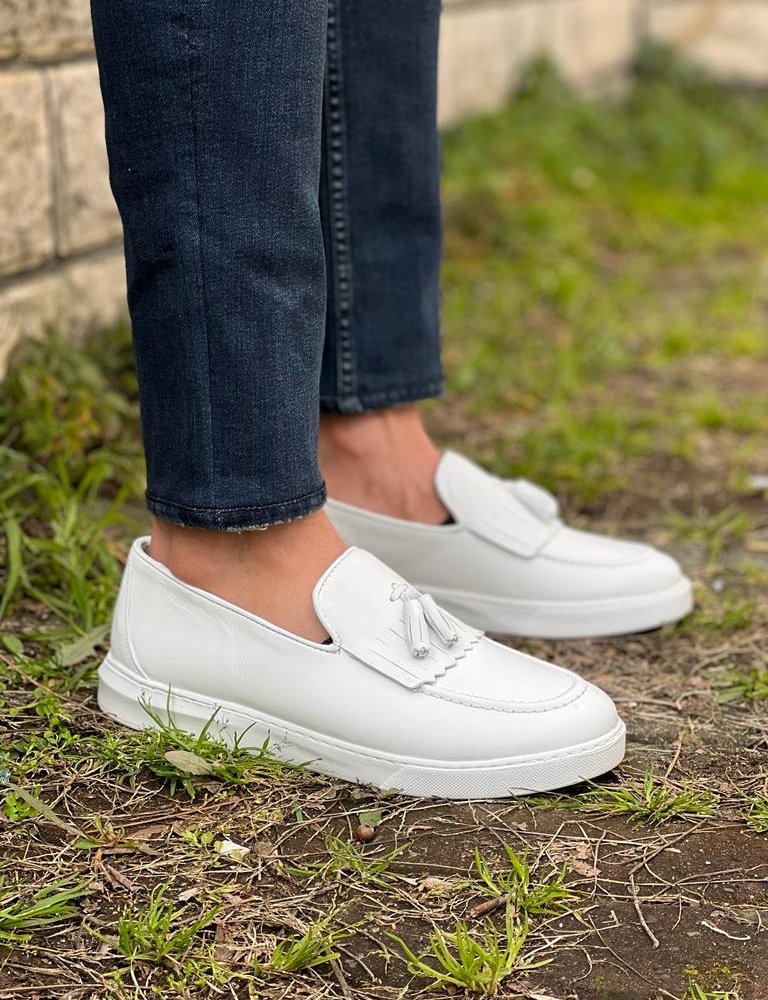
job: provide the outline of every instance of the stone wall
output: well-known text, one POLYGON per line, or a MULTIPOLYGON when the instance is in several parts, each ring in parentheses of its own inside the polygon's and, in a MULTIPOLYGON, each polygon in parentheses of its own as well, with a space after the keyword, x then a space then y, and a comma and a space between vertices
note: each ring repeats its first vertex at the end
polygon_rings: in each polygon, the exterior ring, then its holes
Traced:
POLYGON ((768 0, 647 0, 644 29, 653 37, 679 48, 689 58, 701 64, 720 79, 734 83, 765 86, 768 82, 768 0))
POLYGON ((124 312, 124 282, 119 223, 109 189, 103 137, 103 116, 94 61, 87 0, 0 0, 0 366, 12 345, 22 333, 38 335, 54 324, 77 333, 95 324, 114 322, 124 312))
MULTIPOLYGON (((55 325, 76 335, 91 326, 113 322, 124 313, 124 279, 118 218, 109 189, 103 137, 103 118, 89 24, 88 0, 0 0, 0 369, 12 345, 22 334, 39 335, 55 325)), ((497 107, 513 87, 523 66, 538 52, 550 53, 564 72, 578 86, 596 87, 621 77, 644 30, 682 45, 726 75, 761 80, 766 71, 758 54, 767 50, 768 0, 445 0, 440 67, 440 121, 447 125, 468 114, 497 107)))

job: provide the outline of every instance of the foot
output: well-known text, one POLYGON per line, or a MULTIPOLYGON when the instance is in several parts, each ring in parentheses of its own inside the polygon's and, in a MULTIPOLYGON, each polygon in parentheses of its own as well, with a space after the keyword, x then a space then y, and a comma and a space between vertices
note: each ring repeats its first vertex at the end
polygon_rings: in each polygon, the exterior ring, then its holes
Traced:
POLYGON ((320 424, 319 445, 320 465, 330 496, 349 504, 374 512, 406 520, 435 525, 446 522, 449 513, 435 488, 435 476, 442 455, 429 436, 415 407, 403 406, 352 416, 322 415, 320 424))
POLYGON ((327 567, 347 548, 323 510, 304 518, 258 530, 238 532, 210 531, 182 527, 157 519, 153 521, 150 548, 152 558, 165 567, 179 580, 205 591, 304 638, 321 642, 328 638, 327 632, 315 613, 311 595, 316 582, 327 567))
POLYGON ((326 509, 335 526, 349 543, 365 547, 437 599, 445 608, 473 625, 495 633, 545 638, 573 638, 618 635, 651 629, 684 617, 692 607, 691 584, 673 559, 649 546, 568 528, 559 518, 557 501, 546 491, 524 480, 503 481, 459 455, 449 451, 439 459, 431 485, 453 521, 443 525, 381 509, 340 498, 333 490, 326 509))
POLYGON ((168 719, 189 732, 200 732, 213 716, 213 732, 257 749, 268 739, 272 754, 330 775, 412 795, 457 798, 488 798, 548 790, 597 776, 620 762, 624 748, 624 728, 609 697, 572 673, 500 645, 448 615, 369 553, 351 547, 338 557, 317 581, 312 596, 315 614, 333 640, 328 646, 304 639, 182 581, 148 553, 148 539, 138 539, 131 550, 115 612, 110 651, 99 671, 100 708, 127 726, 140 729, 168 719))

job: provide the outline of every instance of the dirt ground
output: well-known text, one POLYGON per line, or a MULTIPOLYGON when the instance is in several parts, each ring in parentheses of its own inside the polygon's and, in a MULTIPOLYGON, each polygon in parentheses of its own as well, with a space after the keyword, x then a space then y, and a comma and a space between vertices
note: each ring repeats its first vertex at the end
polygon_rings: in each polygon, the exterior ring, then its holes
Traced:
MULTIPOLYGON (((504 981, 498 995, 587 1000, 644 1000, 683 996, 691 979, 710 995, 762 1000, 768 997, 768 849, 765 838, 739 818, 743 794, 766 792, 768 725, 766 701, 721 700, 722 676, 735 667, 766 664, 765 592, 753 592, 738 573, 744 557, 768 570, 768 517, 763 496, 738 497, 738 506, 754 515, 750 529, 728 547, 713 578, 708 542, 675 539, 658 521, 658 495, 674 495, 679 507, 722 509, 734 500, 705 468, 694 478, 650 457, 634 471, 637 488, 605 501, 593 527, 647 538, 674 551, 698 583, 703 608, 686 626, 619 640, 524 644, 529 650, 578 670, 612 694, 629 726, 629 750, 620 772, 600 780, 601 788, 639 780, 650 773, 663 789, 703 789, 720 797, 714 815, 677 817, 657 826, 576 803, 560 809, 555 795, 531 802, 437 803, 385 797, 304 775, 251 781, 244 788, 227 791, 217 780, 198 788, 195 799, 166 793, 155 779, 142 774, 133 789, 84 758, 59 773, 51 766, 37 794, 50 804, 55 819, 40 814, 5 831, 3 852, 39 875, 88 870, 97 876, 80 908, 89 930, 67 923, 34 933, 28 948, 3 948, 0 963, 0 997, 249 996, 390 998, 419 993, 387 931, 403 936, 417 952, 434 925, 448 927, 460 917, 480 927, 483 918, 471 916, 484 898, 473 884, 475 849, 493 863, 502 863, 504 843, 528 852, 540 871, 566 864, 575 902, 563 913, 540 922, 531 933, 525 954, 550 964, 504 981), (92 931, 108 934, 123 907, 172 875, 174 899, 198 901, 224 887, 212 937, 216 957, 225 965, 268 946, 281 933, 301 931, 309 918, 334 911, 341 926, 361 922, 331 966, 276 980, 165 987, 167 970, 142 962, 113 981, 108 974, 126 964, 92 931), (307 877, 289 871, 325 861, 329 834, 356 846, 352 833, 361 811, 380 810, 373 842, 359 848, 366 862, 400 851, 378 880, 369 870, 343 870, 307 877), (729 574, 763 609, 750 623, 724 629, 715 607, 721 576, 729 574), (227 863, 200 844, 206 830, 251 847, 243 861, 227 863), (73 846, 73 830, 92 831, 99 816, 99 843, 86 852, 73 846)), ((108 729, 89 692, 63 704, 81 738, 108 729)), ((438 408, 429 417, 449 440, 457 438, 456 418, 438 408)), ((768 371, 753 365, 754 388, 765 386, 768 371)), ((35 724, 23 711, 10 723, 22 730, 35 724)))

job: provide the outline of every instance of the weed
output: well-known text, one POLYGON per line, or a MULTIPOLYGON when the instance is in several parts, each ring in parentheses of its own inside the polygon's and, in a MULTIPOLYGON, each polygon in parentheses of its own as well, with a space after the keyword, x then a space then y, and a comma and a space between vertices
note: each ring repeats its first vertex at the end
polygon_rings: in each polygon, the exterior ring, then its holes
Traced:
POLYGON ((66 921, 78 915, 78 910, 73 904, 88 892, 89 880, 81 880, 72 877, 59 879, 39 889, 31 890, 21 882, 7 884, 0 878, 0 942, 18 944, 28 940, 30 932, 66 921))
POLYGON ((704 988, 694 981, 689 981, 687 990, 681 1000, 738 1000, 737 995, 731 991, 712 990, 704 988))
POLYGON ((331 835, 326 840, 326 847, 329 857, 327 861, 299 865, 285 865, 285 871, 290 875, 309 878, 314 877, 325 879, 339 879, 386 888, 390 888, 392 876, 383 877, 395 859, 406 849, 406 845, 402 845, 385 852, 369 853, 363 845, 331 835))
POLYGON ((111 940, 92 930, 97 937, 108 942, 122 955, 133 963, 141 961, 160 965, 168 959, 180 959, 184 957, 196 936, 211 925, 220 908, 220 904, 215 904, 198 917, 191 917, 187 914, 192 904, 180 905, 166 897, 172 885, 170 879, 152 891, 147 907, 137 913, 125 908, 117 923, 117 938, 111 940))
POLYGON ((267 961, 263 963, 254 962, 257 973, 269 972, 288 973, 298 972, 337 960, 341 955, 336 949, 341 942, 354 935, 354 927, 329 929, 328 925, 338 915, 334 912, 314 923, 301 935, 293 935, 277 943, 267 961))
POLYGON ((235 980, 247 982, 252 981, 252 976, 237 971, 217 960, 211 949, 201 949, 203 954, 190 953, 183 960, 175 962, 173 971, 169 970, 167 980, 160 986, 156 987, 153 993, 159 1000, 167 1000, 173 989, 180 998, 216 995, 211 987, 225 986, 235 980))
POLYGON ((750 514, 730 505, 712 515, 699 506, 690 517, 672 509, 666 512, 665 521, 677 537, 701 543, 706 546, 708 563, 717 563, 721 558, 724 548, 736 541, 741 540, 754 527, 754 521, 750 514))
MULTIPOLYGON (((12 790, 8 790, 5 794, 2 806, 2 813, 9 821, 13 822, 35 817, 39 814, 37 809, 34 805, 12 790)), ((41 791, 38 786, 35 790, 36 796, 41 791)))
POLYGON ((154 726, 138 733, 119 730, 108 734, 92 744, 94 749, 107 765, 123 773, 133 785, 141 771, 146 769, 164 782, 172 795, 181 787, 194 799, 198 785, 214 778, 232 787, 242 786, 255 778, 280 778, 297 768, 278 760, 270 754, 267 741, 260 748, 245 748, 241 736, 230 744, 211 735, 216 719, 215 712, 196 736, 178 728, 169 714, 167 720, 147 707, 147 714, 154 726))
POLYGON ((506 908, 503 930, 491 920, 486 918, 479 933, 473 933, 465 921, 457 921, 454 932, 445 932, 437 929, 429 936, 429 948, 418 957, 400 937, 389 935, 401 948, 405 956, 408 971, 416 978, 428 981, 428 990, 455 986, 483 996, 495 996, 504 980, 513 974, 531 970, 546 964, 545 960, 534 963, 520 961, 520 954, 528 935, 528 921, 526 915, 518 916, 509 904, 506 908))
POLYGON ((739 814, 745 821, 751 829, 760 834, 768 833, 768 796, 761 794, 753 794, 741 793, 745 805, 739 814))
POLYGON ((678 623, 668 628, 669 633, 678 634, 693 635, 707 632, 726 635, 747 628, 755 622, 757 610, 756 602, 750 598, 742 598, 729 591, 719 594, 713 594, 710 590, 699 587, 696 590, 696 604, 692 613, 678 623))
POLYGON ((503 844, 509 864, 505 870, 493 871, 476 847, 475 852, 475 867, 484 891, 493 897, 505 896, 514 911, 526 913, 530 917, 552 915, 563 911, 579 896, 565 885, 566 865, 547 876, 540 876, 532 871, 528 858, 527 847, 520 856, 507 844, 503 844))
POLYGON ((757 663, 745 669, 728 669, 718 673, 714 682, 718 700, 723 703, 729 703, 742 699, 749 702, 760 702, 768 699, 768 666, 762 663, 757 663))
POLYGON ((577 796, 556 795, 551 799, 539 798, 534 801, 539 807, 581 809, 609 815, 623 815, 631 819, 651 825, 659 825, 673 820, 694 817, 711 816, 716 812, 720 797, 714 792, 685 786, 677 786, 668 781, 658 780, 650 770, 641 780, 626 779, 616 788, 592 784, 589 791, 577 796))

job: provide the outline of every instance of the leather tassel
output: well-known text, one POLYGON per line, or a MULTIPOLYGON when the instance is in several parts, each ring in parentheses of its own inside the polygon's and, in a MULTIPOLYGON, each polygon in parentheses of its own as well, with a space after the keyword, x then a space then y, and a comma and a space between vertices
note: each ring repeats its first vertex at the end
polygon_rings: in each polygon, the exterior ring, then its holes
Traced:
POLYGON ((428 624, 437 634, 443 642, 450 646, 456 643, 459 637, 455 625, 437 605, 430 594, 421 594, 420 603, 428 624))
POLYGON ((428 632, 428 626, 422 606, 421 600, 414 598, 408 598, 403 601, 404 609, 404 617, 408 641, 413 655, 419 658, 425 657, 429 652, 431 645, 428 632))

